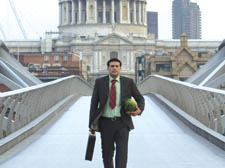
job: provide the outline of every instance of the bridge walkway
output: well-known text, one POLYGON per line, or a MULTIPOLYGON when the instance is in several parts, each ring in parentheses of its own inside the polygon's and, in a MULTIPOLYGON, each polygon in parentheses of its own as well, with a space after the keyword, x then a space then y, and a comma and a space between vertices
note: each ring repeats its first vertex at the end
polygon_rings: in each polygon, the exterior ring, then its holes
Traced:
MULTIPOLYGON (((224 168, 225 164, 225 152, 198 135, 169 112, 164 106, 160 105, 154 97, 149 96, 145 96, 146 106, 142 116, 134 118, 135 130, 130 132, 128 168, 210 168, 214 167, 219 168, 224 168)), ((81 98, 68 108, 67 108, 63 114, 40 130, 35 134, 31 136, 7 152, 0 156, 0 168, 38 168, 42 167, 49 168, 103 168, 101 156, 100 137, 98 133, 97 136, 96 147, 92 163, 84 160, 84 158, 88 135, 88 120, 89 106, 91 97, 81 97, 81 98)))

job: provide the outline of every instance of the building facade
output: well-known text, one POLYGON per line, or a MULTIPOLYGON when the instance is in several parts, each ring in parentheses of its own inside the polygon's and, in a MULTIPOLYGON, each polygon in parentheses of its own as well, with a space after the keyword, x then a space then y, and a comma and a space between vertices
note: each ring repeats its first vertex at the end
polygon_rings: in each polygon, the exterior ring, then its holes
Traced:
MULTIPOLYGON (((41 45, 40 41, 33 42, 27 41, 10 41, 6 42, 6 44, 10 50, 11 53, 18 55, 18 46, 21 53, 28 53, 35 55, 35 52, 48 49, 54 50, 55 53, 65 52, 69 51, 76 54, 86 63, 87 76, 93 81, 99 77, 107 74, 107 69, 106 62, 112 57, 116 57, 120 59, 123 63, 122 67, 121 74, 135 79, 135 66, 136 58, 145 55, 146 57, 146 61, 145 74, 158 74, 166 76, 177 79, 185 78, 185 76, 182 77, 171 71, 173 67, 179 66, 179 63, 174 64, 171 62, 176 62, 177 59, 182 60, 181 57, 176 56, 173 54, 177 53, 180 48, 180 40, 157 40, 149 38, 143 38, 128 36, 129 37, 124 37, 117 34, 110 34, 103 38, 81 38, 77 39, 75 44, 68 43, 67 41, 60 40, 59 38, 55 39, 51 39, 51 45, 46 45, 49 47, 45 47, 45 45, 41 45)), ((213 41, 191 40, 186 41, 188 47, 183 47, 182 51, 188 52, 189 56, 195 58, 190 60, 191 61, 195 62, 196 65, 192 72, 195 72, 197 68, 201 66, 201 61, 195 61, 197 57, 199 60, 204 58, 203 63, 207 61, 211 56, 215 54, 217 49, 221 42, 222 41, 213 41)), ((42 57, 43 64, 49 64, 52 68, 54 63, 44 62, 44 57, 42 57)), ((50 52, 44 52, 44 55, 48 56, 50 52)), ((51 59, 49 56, 49 59, 54 60, 54 55, 51 59)), ((45 38, 45 40, 50 41, 49 38, 45 38)))
POLYGON ((88 76, 87 75, 86 63, 80 59, 79 55, 74 54, 70 53, 48 52, 44 53, 36 52, 30 52, 32 53, 27 52, 19 53, 19 54, 14 52, 13 55, 18 61, 38 78, 42 81, 45 82, 51 81, 59 78, 68 76, 73 75, 78 75, 87 80, 88 76))
POLYGON ((118 33, 123 36, 129 35, 131 33, 136 36, 146 37, 147 33, 146 13, 146 0, 59 0, 59 32, 65 36, 77 36, 81 37, 90 36, 106 36, 113 33, 118 33))
MULTIPOLYGON (((140 57, 144 55, 154 56, 158 59, 160 57, 161 64, 167 63, 180 46, 180 40, 158 40, 147 35, 146 15, 146 0, 73 0, 59 0, 59 31, 56 36, 54 32, 45 33, 46 35, 43 39, 34 41, 7 41, 5 42, 11 53, 18 55, 20 53, 40 53, 48 55, 50 53, 69 53, 79 55, 80 60, 86 63, 87 77, 92 81, 101 76, 108 74, 106 62, 111 58, 116 57, 122 61, 122 67, 121 74, 128 77, 135 79, 136 66, 135 66, 136 58, 140 57)), ((221 42, 217 41, 188 40, 188 48, 192 51, 198 53, 208 53, 213 55, 221 42)), ((175 75, 167 75, 165 76, 175 77, 175 75)), ((155 71, 150 69, 151 74, 155 71)), ((53 64, 49 64, 53 67, 53 64)))
POLYGON ((148 26, 147 30, 148 34, 154 35, 152 36, 156 39, 158 39, 158 12, 156 12, 148 11, 147 14, 147 28, 148 26))
POLYGON ((201 39, 201 14, 199 6, 195 3, 190 2, 190 0, 175 0, 173 1, 172 10, 172 21, 173 35, 173 39, 179 39, 182 34, 185 32, 188 38, 189 39, 201 39))
POLYGON ((152 74, 156 74, 169 77, 175 79, 183 81, 190 77, 191 76, 212 57, 215 53, 202 50, 195 50, 194 48, 190 48, 191 43, 187 40, 187 38, 186 34, 182 34, 179 47, 173 52, 167 55, 168 54, 160 54, 162 55, 156 54, 148 54, 144 55, 144 56, 146 60, 146 65, 145 70, 146 76, 152 74))

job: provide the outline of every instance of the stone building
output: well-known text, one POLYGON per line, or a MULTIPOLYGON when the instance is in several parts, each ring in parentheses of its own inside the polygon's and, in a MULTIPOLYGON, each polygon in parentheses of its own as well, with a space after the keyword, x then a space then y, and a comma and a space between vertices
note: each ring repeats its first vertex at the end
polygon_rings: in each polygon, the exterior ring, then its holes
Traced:
POLYGON ((189 77, 191 76, 214 55, 214 54, 215 53, 204 50, 200 51, 195 51, 188 46, 188 42, 186 34, 182 34, 180 42, 180 46, 176 49, 177 50, 169 55, 165 54, 165 53, 161 55, 151 55, 147 54, 145 55, 146 61, 146 75, 153 74, 157 74, 169 77, 180 80, 185 80, 189 77))
MULTIPOLYGON (((146 65, 149 65, 148 61, 149 59, 152 65, 146 67, 146 74, 154 74, 154 73, 178 79, 178 77, 169 70, 172 68, 172 64, 171 57, 175 61, 180 53, 178 51, 180 48, 180 40, 156 40, 149 38, 144 38, 129 36, 124 37, 117 34, 109 34, 108 36, 100 38, 99 37, 93 38, 82 38, 76 39, 76 45, 74 45, 72 50, 70 43, 58 38, 56 39, 52 38, 50 47, 51 51, 56 53, 60 51, 65 53, 70 52, 74 53, 80 56, 83 61, 86 62, 87 76, 93 80, 99 76, 107 74, 107 69, 106 64, 107 60, 111 57, 117 57, 122 60, 122 75, 124 75, 135 79, 135 64, 136 58, 141 56, 146 55, 146 65), (164 69, 169 69, 167 70, 161 70, 164 69), (173 54, 177 53, 177 55, 173 54)), ((214 55, 217 49, 221 42, 219 41, 187 40, 188 47, 184 50, 196 55, 200 58, 205 61, 198 61, 197 67, 199 67, 202 63, 206 62, 209 57, 204 55, 214 55)), ((18 46, 21 53, 26 53, 35 54, 35 52, 39 52, 46 49, 45 45, 40 45, 40 41, 8 41, 6 43, 11 53, 15 53, 17 56, 18 46)), ((45 41, 50 37, 48 37, 41 41, 45 41)), ((173 64, 174 67, 179 64, 173 64)), ((50 52, 42 52, 47 54, 50 52)))
MULTIPOLYGON (((115 57, 119 58, 122 62, 122 67, 121 74, 135 79, 135 64, 136 58, 145 55, 149 55, 151 59, 155 56, 155 61, 156 63, 158 58, 161 64, 170 62, 172 67, 171 58, 178 59, 173 55, 180 46, 180 40, 159 40, 147 35, 146 10, 147 0, 59 0, 59 23, 57 35, 53 32, 48 32, 44 38, 40 40, 20 41, 7 41, 5 42, 11 53, 33 53, 37 52, 42 53, 72 53, 77 55, 86 63, 87 77, 93 81, 98 77, 107 74, 107 68, 106 63, 110 58, 115 57)), ((188 40, 188 47, 192 52, 203 53, 210 53, 212 56, 221 42, 216 41, 188 40)), ((163 72, 166 76, 175 77, 171 72, 163 72)), ((153 67, 149 71, 150 74, 156 71, 153 67)), ((159 70, 161 65, 156 65, 159 70)))
POLYGON ((117 33, 123 36, 129 35, 131 33, 136 36, 146 37, 147 33, 146 25, 146 0, 59 0, 59 32, 66 34, 70 36, 78 36, 82 37, 87 36, 95 36, 96 34, 99 36, 107 36, 108 34, 117 33))
POLYGON ((106 61, 112 57, 117 57, 122 60, 123 64, 122 74, 134 78, 135 69, 134 65, 136 53, 139 48, 135 49, 133 44, 135 38, 138 41, 146 40, 147 36, 147 19, 146 10, 147 0, 69 0, 59 0, 59 33, 60 35, 58 39, 53 40, 52 45, 54 45, 56 51, 61 52, 68 50, 78 54, 86 61, 90 68, 90 77, 94 79, 107 73, 106 61))
POLYGON ((81 61, 79 55, 74 54, 70 53, 48 52, 44 53, 35 52, 29 53, 30 52, 27 52, 23 53, 14 53, 14 57, 24 66, 37 77, 44 82, 54 80, 63 77, 71 75, 80 75, 82 78, 87 79, 87 74, 86 63, 83 61, 81 61))

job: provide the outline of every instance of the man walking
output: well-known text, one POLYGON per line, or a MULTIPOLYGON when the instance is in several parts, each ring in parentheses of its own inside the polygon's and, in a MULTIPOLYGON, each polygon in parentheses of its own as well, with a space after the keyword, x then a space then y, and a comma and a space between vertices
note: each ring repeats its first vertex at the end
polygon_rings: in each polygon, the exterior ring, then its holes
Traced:
POLYGON ((107 66, 109 75, 101 78, 96 79, 91 101, 90 113, 89 124, 89 128, 92 133, 99 131, 101 135, 102 154, 104 166, 104 168, 113 168, 113 160, 114 150, 116 150, 115 162, 116 168, 126 168, 127 163, 128 147, 128 143, 129 131, 134 128, 131 116, 140 115, 144 109, 145 102, 143 97, 138 90, 132 79, 127 78, 120 75, 121 67, 121 61, 116 58, 112 58, 107 62, 107 66), (125 111, 124 106, 124 102, 131 97, 135 99, 138 105, 136 111, 129 112, 125 111))

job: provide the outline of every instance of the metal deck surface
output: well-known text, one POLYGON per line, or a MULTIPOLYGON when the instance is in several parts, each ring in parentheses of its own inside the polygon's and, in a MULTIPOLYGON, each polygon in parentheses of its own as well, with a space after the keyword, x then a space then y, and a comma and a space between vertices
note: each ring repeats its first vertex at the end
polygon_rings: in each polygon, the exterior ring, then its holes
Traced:
MULTIPOLYGON (((225 152, 209 142, 195 133, 165 109, 166 108, 161 106, 150 97, 145 97, 146 105, 145 110, 141 116, 135 117, 133 118, 135 129, 130 132, 129 145, 128 168, 214 168, 225 168, 225 152)), ((85 153, 88 135, 88 126, 89 106, 91 97, 82 97, 64 112, 65 113, 54 122, 50 124, 33 135, 4 154, 0 156, 0 168, 79 168, 103 168, 101 154, 100 137, 98 133, 93 160, 92 162, 84 160, 85 153)))

